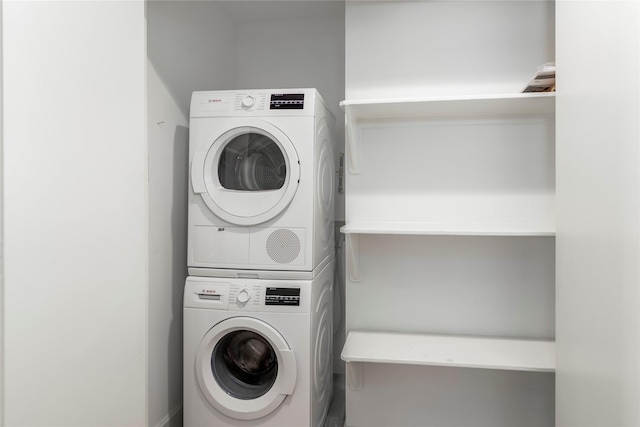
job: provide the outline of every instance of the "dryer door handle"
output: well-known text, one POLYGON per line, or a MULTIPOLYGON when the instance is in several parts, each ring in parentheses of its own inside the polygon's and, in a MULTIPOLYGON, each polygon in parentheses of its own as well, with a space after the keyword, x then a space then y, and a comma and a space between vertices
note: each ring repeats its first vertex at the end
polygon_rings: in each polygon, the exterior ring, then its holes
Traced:
POLYGON ((282 357, 282 364, 283 366, 281 372, 284 372, 284 376, 282 380, 281 386, 279 391, 283 394, 287 394, 288 395, 293 394, 296 382, 296 374, 297 370, 295 357, 293 351, 288 349, 280 349, 279 352, 282 357))
POLYGON ((191 164, 191 182, 193 190, 195 193, 199 194, 207 192, 205 183, 204 178, 204 165, 207 152, 199 151, 195 152, 191 164))

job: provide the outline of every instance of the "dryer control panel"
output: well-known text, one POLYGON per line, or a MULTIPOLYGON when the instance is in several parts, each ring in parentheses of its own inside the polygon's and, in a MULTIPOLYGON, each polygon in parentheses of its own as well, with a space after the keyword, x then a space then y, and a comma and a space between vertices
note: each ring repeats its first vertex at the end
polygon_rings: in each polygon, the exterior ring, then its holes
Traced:
POLYGON ((279 89, 257 90, 219 91, 197 91, 192 94, 190 109, 190 118, 219 117, 275 117, 298 116, 313 116, 316 110, 324 101, 315 89, 307 88, 305 89, 279 89))
POLYGON ((266 109, 266 101, 269 97, 268 105, 270 110, 304 110, 305 93, 273 93, 269 94, 263 93, 237 93, 235 99, 234 109, 243 111, 258 110, 262 110, 266 109))

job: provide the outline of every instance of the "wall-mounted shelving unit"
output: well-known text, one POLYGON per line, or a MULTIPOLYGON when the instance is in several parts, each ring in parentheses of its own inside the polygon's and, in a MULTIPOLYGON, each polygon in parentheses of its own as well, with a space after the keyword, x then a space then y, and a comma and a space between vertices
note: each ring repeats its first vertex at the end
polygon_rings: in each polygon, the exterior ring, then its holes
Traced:
MULTIPOLYGON (((525 304, 543 304, 533 310, 554 312, 547 295, 553 290, 553 245, 555 234, 555 93, 342 101, 347 129, 346 223, 340 230, 346 237, 347 292, 360 305, 368 301, 384 320, 375 320, 347 302, 347 317, 354 315, 341 356, 346 363, 348 393, 362 393, 358 399, 368 395, 366 377, 379 378, 410 364, 418 377, 426 366, 473 369, 549 374, 555 373, 555 345, 553 330, 542 316, 525 315, 534 324, 511 329, 495 320, 517 313, 517 307, 532 309, 525 304), (413 323, 410 316, 398 315, 396 309, 415 314, 413 323), (395 273, 387 276, 381 264, 395 273), (486 311, 503 312, 494 317, 486 311), (459 275, 462 270, 478 272, 459 275)), ((526 399, 526 390, 518 398, 526 399)))

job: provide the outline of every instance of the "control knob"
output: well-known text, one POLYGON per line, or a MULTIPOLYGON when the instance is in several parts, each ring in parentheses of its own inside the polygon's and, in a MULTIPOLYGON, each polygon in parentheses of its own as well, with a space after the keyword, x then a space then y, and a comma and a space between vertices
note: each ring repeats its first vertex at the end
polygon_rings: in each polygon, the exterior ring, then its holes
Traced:
POLYGON ((237 295, 237 301, 241 304, 245 304, 249 301, 251 297, 251 293, 249 289, 243 288, 237 295))
POLYGON ((255 104, 256 100, 253 96, 249 95, 246 95, 242 100, 242 106, 244 109, 248 109, 252 108, 255 104))

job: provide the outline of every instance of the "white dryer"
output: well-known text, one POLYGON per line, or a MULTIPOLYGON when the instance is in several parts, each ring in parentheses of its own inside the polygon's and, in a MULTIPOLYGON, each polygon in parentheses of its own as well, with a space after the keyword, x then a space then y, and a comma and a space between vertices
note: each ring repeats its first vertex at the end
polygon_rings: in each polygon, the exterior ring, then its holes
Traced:
POLYGON ((184 427, 199 427, 211 425, 223 427, 257 426, 264 427, 321 427, 326 417, 333 392, 332 346, 333 262, 330 262, 313 280, 279 280, 197 277, 187 277, 184 297, 184 427))
MULTIPOLYGON (((188 266, 190 275, 236 277, 238 270, 307 272, 296 277, 303 278, 313 277, 310 273, 333 257, 334 245, 334 121, 316 89, 280 89, 276 90, 254 90, 193 92, 190 113, 190 180, 188 226, 188 266)), ((283 277, 262 274, 255 277, 283 277)))

